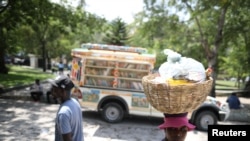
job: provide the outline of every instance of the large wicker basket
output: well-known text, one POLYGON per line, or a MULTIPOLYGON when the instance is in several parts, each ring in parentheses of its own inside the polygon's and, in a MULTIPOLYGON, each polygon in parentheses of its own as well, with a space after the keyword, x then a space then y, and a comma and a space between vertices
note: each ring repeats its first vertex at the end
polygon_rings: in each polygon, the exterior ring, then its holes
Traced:
POLYGON ((207 95, 210 93, 212 86, 213 81, 212 78, 200 83, 194 83, 183 85, 178 85, 170 86, 169 84, 165 83, 161 83, 153 81, 154 78, 155 80, 156 75, 152 74, 145 76, 142 78, 142 82, 144 90, 144 92, 146 95, 147 99, 154 108, 163 113, 176 114, 181 113, 190 112, 198 108, 199 105, 203 103, 206 99, 207 95))

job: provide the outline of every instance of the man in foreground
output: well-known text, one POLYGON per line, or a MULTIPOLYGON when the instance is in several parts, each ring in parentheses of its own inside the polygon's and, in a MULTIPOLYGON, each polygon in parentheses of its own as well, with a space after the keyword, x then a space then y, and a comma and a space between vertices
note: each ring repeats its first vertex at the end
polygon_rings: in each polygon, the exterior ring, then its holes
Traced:
POLYGON ((73 82, 71 81, 69 77, 65 76, 61 76, 54 81, 49 81, 52 85, 52 95, 59 101, 60 105, 59 109, 58 110, 55 122, 56 123, 55 128, 55 141, 84 141, 83 132, 82 113, 81 108, 78 102, 73 98, 71 98, 71 90, 74 86, 73 82))

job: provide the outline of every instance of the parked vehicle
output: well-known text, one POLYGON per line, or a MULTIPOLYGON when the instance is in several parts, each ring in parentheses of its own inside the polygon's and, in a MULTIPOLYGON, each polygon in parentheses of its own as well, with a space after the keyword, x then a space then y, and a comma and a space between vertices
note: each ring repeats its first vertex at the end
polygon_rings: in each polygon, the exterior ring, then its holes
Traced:
POLYGON ((215 125, 219 122, 217 121, 224 121, 229 117, 230 111, 228 104, 225 102, 221 102, 215 98, 208 95, 206 101, 201 104, 197 109, 190 114, 190 122, 197 126, 196 127, 196 128, 203 131, 207 131, 208 129, 208 125, 215 125))
MULTIPOLYGON (((148 52, 143 48, 136 48, 120 46, 116 46, 95 44, 83 44, 81 48, 73 49, 72 54, 73 58, 72 63, 72 67, 70 76, 75 84, 79 86, 78 89, 75 89, 73 95, 78 98, 80 104, 84 107, 90 110, 94 110, 100 113, 100 114, 104 120, 110 123, 114 123, 121 122, 126 117, 130 115, 135 115, 155 117, 163 117, 163 114, 150 105, 143 91, 143 88, 141 83, 142 77, 152 72, 154 65, 156 59, 154 55, 145 53, 148 52)), ((198 130, 207 130, 209 124, 217 124, 217 122, 225 120, 229 114, 229 109, 227 103, 222 103, 214 98, 208 96, 206 101, 196 110, 189 115, 191 122, 196 125, 198 130)))

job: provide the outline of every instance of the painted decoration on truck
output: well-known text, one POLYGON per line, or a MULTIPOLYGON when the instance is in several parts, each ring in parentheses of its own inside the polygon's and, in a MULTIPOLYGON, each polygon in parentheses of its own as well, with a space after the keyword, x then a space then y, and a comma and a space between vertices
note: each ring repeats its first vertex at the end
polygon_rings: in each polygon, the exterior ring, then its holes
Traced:
POLYGON ((72 61, 72 66, 71 75, 73 76, 70 76, 78 81, 80 81, 81 77, 82 66, 81 59, 79 58, 74 58, 72 61))
POLYGON ((148 108, 149 106, 149 104, 145 95, 144 94, 134 93, 132 95, 132 107, 139 107, 148 108))
POLYGON ((83 101, 92 102, 98 102, 100 95, 100 90, 92 89, 88 89, 90 90, 82 91, 83 95, 82 101, 83 99, 83 101))

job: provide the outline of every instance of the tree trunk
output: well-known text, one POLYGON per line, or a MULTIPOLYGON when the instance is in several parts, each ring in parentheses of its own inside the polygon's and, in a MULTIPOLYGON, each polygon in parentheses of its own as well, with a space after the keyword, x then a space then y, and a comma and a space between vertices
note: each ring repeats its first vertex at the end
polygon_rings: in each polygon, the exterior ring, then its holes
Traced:
POLYGON ((8 74, 8 69, 5 64, 5 58, 4 60, 5 53, 4 55, 3 48, 1 52, 0 50, 0 73, 3 74, 8 74))
POLYGON ((223 39, 223 31, 225 20, 226 13, 228 8, 228 5, 224 5, 226 6, 222 7, 219 19, 218 20, 218 26, 217 33, 215 37, 214 48, 210 49, 212 57, 211 55, 209 58, 209 64, 210 66, 213 70, 213 75, 212 75, 214 80, 213 84, 213 88, 210 95, 213 97, 216 97, 215 86, 217 78, 218 68, 218 50, 223 39))
POLYGON ((0 49, 1 47, 0 56, 0 73, 3 74, 8 74, 8 69, 5 64, 5 53, 7 46, 5 38, 3 34, 2 28, 0 26, 0 49))
POLYGON ((208 62, 209 66, 213 71, 212 70, 213 85, 212 89, 210 93, 210 96, 215 97, 216 97, 216 91, 215 93, 216 87, 215 89, 217 76, 218 69, 218 65, 217 56, 218 56, 216 52, 216 54, 212 52, 212 54, 209 58, 208 56, 208 62))
MULTIPOLYGON (((200 35, 200 41, 203 48, 205 52, 206 57, 208 62, 209 67, 213 70, 212 75, 214 81, 213 82, 213 86, 210 94, 212 97, 216 97, 215 88, 216 81, 217 77, 218 69, 218 51, 219 47, 222 42, 223 36, 223 30, 225 21, 225 17, 229 4, 227 3, 222 7, 220 13, 221 11, 218 21, 218 27, 217 32, 215 38, 214 45, 210 45, 207 38, 204 33, 200 22, 197 16, 195 17, 194 18, 198 27, 198 28, 200 35)), ((194 12, 191 5, 189 5, 186 1, 185 3, 188 9, 192 12, 194 12)))
POLYGON ((43 72, 46 72, 46 67, 47 69, 46 64, 46 60, 47 62, 46 57, 46 41, 42 41, 42 58, 43 62, 42 60, 43 64, 43 72))

